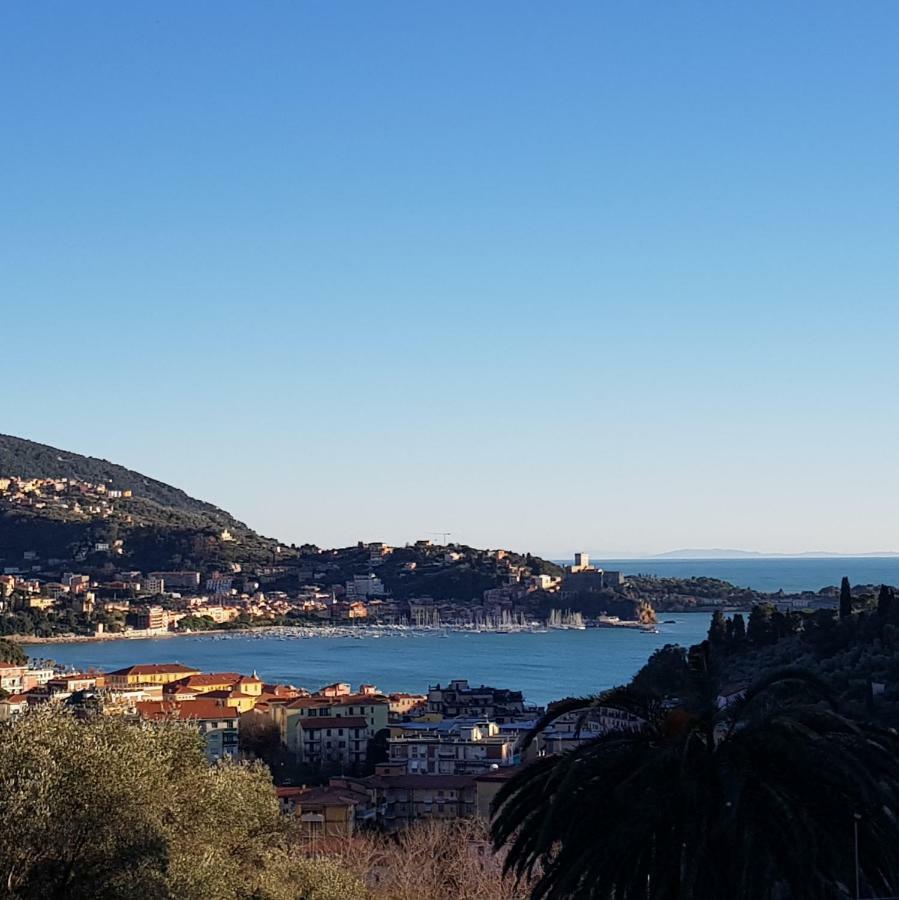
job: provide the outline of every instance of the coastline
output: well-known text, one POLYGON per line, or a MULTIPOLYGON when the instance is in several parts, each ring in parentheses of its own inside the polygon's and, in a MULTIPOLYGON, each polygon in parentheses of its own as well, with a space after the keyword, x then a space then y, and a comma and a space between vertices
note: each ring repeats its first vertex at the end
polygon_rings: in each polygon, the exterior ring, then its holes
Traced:
POLYGON ((92 643, 101 643, 113 641, 125 641, 155 639, 161 639, 232 633, 244 633, 258 629, 248 628, 246 629, 213 629, 196 632, 166 632, 114 633, 95 635, 82 635, 72 634, 43 637, 33 635, 17 634, 5 635, 3 639, 25 645, 40 645, 92 643))
MULTIPOLYGON (((454 632, 474 634, 485 633, 544 633, 555 630, 567 630, 542 627, 537 628, 487 629, 481 630, 459 626, 415 626, 375 625, 349 625, 302 625, 292 626, 274 625, 224 629, 211 629, 199 631, 135 631, 89 635, 66 634, 43 637, 33 635, 17 634, 6 635, 5 639, 24 645, 52 645, 100 643, 210 636, 269 635, 280 637, 312 638, 317 637, 379 637, 395 634, 454 632)), ((606 620, 588 624, 588 629, 599 629, 650 631, 655 626, 633 620, 610 621, 606 620)))

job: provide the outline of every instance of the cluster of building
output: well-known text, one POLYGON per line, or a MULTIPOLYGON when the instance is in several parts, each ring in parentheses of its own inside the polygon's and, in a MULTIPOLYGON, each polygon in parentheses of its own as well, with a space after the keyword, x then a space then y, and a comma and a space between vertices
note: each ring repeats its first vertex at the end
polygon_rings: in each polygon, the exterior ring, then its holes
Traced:
POLYGON ((204 580, 199 571, 153 572, 119 571, 105 579, 64 571, 49 579, 11 571, 14 567, 9 567, 0 577, 0 613, 35 610, 62 613, 69 611, 88 616, 98 613, 108 614, 92 630, 102 634, 111 621, 116 631, 158 633, 179 630, 183 619, 207 618, 211 624, 226 624, 242 617, 262 623, 287 615, 297 604, 283 592, 264 593, 256 582, 245 581, 246 592, 239 592, 230 588, 226 594, 220 584, 232 581, 217 573, 204 580))
POLYGON ((562 750, 620 723, 593 718, 584 727, 569 715, 544 732, 523 757, 521 737, 530 731, 544 710, 526 706, 520 692, 456 681, 431 686, 425 694, 383 693, 372 685, 331 684, 314 691, 284 684, 268 683, 256 675, 231 672, 207 673, 178 663, 140 664, 109 672, 65 672, 39 662, 26 665, 0 664, 0 721, 13 719, 35 705, 61 703, 81 714, 121 715, 136 722, 175 719, 190 723, 202 735, 209 761, 252 756, 250 736, 265 728, 276 735, 282 751, 303 772, 330 775, 327 784, 310 787, 288 784, 276 788, 283 810, 297 817, 310 835, 346 836, 365 823, 391 832, 423 818, 452 818, 488 814, 490 801, 502 783, 529 757, 562 750))
POLYGON ((12 505, 25 508, 63 510, 76 515, 105 518, 112 514, 116 501, 130 498, 133 491, 126 489, 116 489, 102 482, 93 483, 70 478, 24 478, 12 476, 0 476, 0 497, 12 505))
MULTIPOLYGON (((81 632, 135 631, 150 634, 233 623, 256 624, 313 621, 335 624, 367 622, 415 626, 457 625, 495 628, 532 623, 536 607, 547 594, 560 597, 559 606, 577 596, 623 586, 623 575, 592 566, 584 553, 561 575, 535 574, 530 565, 503 550, 477 550, 435 546, 425 539, 403 549, 412 558, 391 569, 390 584, 402 586, 406 578, 428 583, 428 576, 446 577, 447 570, 490 572, 497 584, 483 591, 481 598, 440 599, 399 590, 394 597, 378 571, 399 549, 380 543, 360 543, 355 549, 308 552, 291 562, 273 557, 270 564, 256 565, 246 572, 238 561, 226 564, 223 569, 203 572, 198 569, 139 571, 115 567, 115 555, 124 549, 122 540, 110 539, 93 543, 88 550, 107 554, 102 567, 86 562, 79 573, 76 561, 44 560, 27 550, 0 574, 0 614, 24 610, 82 615, 81 632), (367 571, 341 580, 350 566, 358 568, 361 560, 367 571)), ((89 496, 106 509, 131 492, 69 479, 17 479, 0 477, 1 498, 21 503, 58 503, 71 509, 81 496, 89 496)), ((225 530, 218 538, 232 540, 225 530)))

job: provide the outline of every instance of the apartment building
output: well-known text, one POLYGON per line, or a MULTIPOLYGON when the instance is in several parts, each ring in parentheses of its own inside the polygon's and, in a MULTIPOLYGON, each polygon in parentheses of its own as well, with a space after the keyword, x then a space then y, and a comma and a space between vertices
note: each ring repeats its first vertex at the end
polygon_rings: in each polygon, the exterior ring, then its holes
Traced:
POLYGON ((341 693, 330 696, 316 695, 298 698, 286 704, 270 704, 268 713, 279 729, 282 742, 299 761, 315 764, 334 764, 348 766, 364 763, 367 758, 368 743, 377 733, 387 728, 389 700, 382 695, 370 693, 341 693))
POLYGON ((477 791, 475 778, 469 776, 449 775, 374 775, 359 780, 371 793, 377 820, 385 830, 392 832, 424 819, 448 819, 474 817, 477 813, 477 791))
POLYGON ((471 687, 466 679, 452 680, 447 686, 436 685, 429 687, 427 702, 427 712, 449 718, 459 717, 488 720, 500 723, 513 721, 524 714, 524 701, 522 692, 485 686, 471 687))
POLYGON ((408 774, 475 775, 496 767, 510 766, 517 763, 516 735, 503 734, 498 723, 486 721, 446 720, 434 723, 392 725, 388 746, 389 765, 396 771, 400 769, 408 774))

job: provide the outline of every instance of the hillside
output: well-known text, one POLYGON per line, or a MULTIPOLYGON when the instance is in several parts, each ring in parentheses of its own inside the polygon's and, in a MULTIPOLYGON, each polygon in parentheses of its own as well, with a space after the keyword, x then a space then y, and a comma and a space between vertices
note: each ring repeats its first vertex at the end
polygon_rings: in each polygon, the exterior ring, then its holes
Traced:
POLYGON ((285 548, 273 539, 264 538, 220 508, 188 496, 184 491, 106 460, 84 456, 15 437, 0 435, 0 567, 45 574, 72 571, 100 574, 136 570, 196 569, 206 573, 239 564, 244 574, 277 562, 277 569, 266 581, 268 590, 296 591, 298 585, 312 582, 341 590, 348 580, 376 572, 391 595, 399 601, 422 596, 480 604, 484 590, 507 585, 511 571, 560 576, 562 568, 546 560, 510 551, 487 551, 459 545, 444 548, 422 544, 393 549, 382 558, 365 545, 328 550, 315 547, 285 548))
POLYGON ((13 436, 0 434, 0 476, 17 476, 23 478, 68 478, 91 483, 103 482, 121 489, 132 490, 135 496, 174 510, 204 515, 223 524, 240 524, 227 513, 211 504, 192 498, 182 490, 103 459, 77 454, 13 436))
POLYGON ((26 554, 33 565, 71 561, 83 568, 102 568, 111 564, 116 568, 147 570, 177 567, 215 568, 234 562, 270 562, 278 542, 264 538, 225 511, 189 496, 186 492, 106 460, 84 456, 11 436, 0 435, 0 550, 0 566, 20 566, 26 554))

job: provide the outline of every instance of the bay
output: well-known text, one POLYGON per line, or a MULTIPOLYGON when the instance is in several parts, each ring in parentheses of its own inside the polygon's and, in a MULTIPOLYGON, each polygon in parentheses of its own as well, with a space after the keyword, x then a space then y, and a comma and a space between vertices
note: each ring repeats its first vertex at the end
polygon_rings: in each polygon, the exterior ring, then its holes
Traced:
POLYGON ((248 674, 254 671, 267 682, 284 682, 315 689, 329 682, 374 683, 383 691, 425 692, 429 685, 464 677, 471 683, 522 690, 527 702, 541 705, 562 697, 587 695, 628 681, 655 650, 669 643, 694 644, 706 637, 710 618, 708 613, 663 614, 658 635, 633 629, 560 630, 543 633, 407 633, 403 636, 283 638, 261 632, 148 639, 129 639, 49 645, 29 648, 32 655, 49 657, 62 665, 108 671, 139 663, 178 662, 207 671, 235 671, 248 674))

